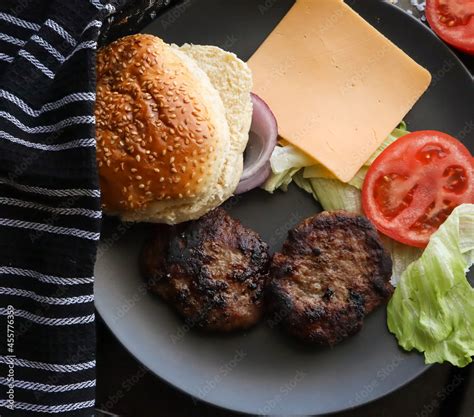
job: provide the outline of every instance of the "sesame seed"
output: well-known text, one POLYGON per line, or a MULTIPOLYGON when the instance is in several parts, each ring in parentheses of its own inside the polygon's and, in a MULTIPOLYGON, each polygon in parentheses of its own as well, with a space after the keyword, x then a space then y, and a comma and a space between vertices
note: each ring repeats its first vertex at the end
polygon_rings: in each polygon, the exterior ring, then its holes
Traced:
POLYGON ((141 189, 145 188, 145 185, 144 184, 140 184, 139 187, 141 189))
POLYGON ((138 175, 134 178, 136 178, 136 180, 142 180, 142 176, 138 175))
POLYGON ((158 173, 161 171, 157 168, 152 169, 154 170, 154 172, 158 173))
POLYGON ((131 168, 131 172, 133 173, 137 172, 137 169, 135 168, 131 168))
POLYGON ((171 157, 170 160, 171 165, 173 162, 174 164, 175 158, 175 157, 171 157))
POLYGON ((164 177, 160 177, 159 182, 164 182, 165 180, 165 178, 164 177))
POLYGON ((136 155, 136 161, 139 162, 140 162, 141 158, 140 155, 136 155))

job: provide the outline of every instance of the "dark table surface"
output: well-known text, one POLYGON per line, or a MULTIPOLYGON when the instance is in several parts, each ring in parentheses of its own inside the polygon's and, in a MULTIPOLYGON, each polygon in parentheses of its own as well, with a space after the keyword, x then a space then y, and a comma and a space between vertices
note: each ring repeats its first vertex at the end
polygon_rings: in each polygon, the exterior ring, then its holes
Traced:
MULTIPOLYGON (((125 417, 208 417, 231 417, 239 415, 199 401, 173 388, 155 376, 134 359, 113 336, 102 320, 98 316, 97 325, 97 407, 102 410, 125 417)), ((331 415, 335 417, 474 417, 474 365, 461 369, 457 369, 448 365, 435 365, 417 379, 395 392, 370 404, 348 411, 331 415)), ((421 0, 397 0, 391 1, 419 18, 423 18, 423 12, 417 9, 416 4, 422 4, 421 0)), ((457 54, 470 70, 474 75, 474 56, 457 54)))

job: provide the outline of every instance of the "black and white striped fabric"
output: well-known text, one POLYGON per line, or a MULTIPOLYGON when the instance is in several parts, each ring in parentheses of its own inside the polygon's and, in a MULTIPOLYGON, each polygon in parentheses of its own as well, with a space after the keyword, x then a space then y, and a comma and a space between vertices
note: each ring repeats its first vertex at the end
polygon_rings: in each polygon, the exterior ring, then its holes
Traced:
POLYGON ((77 416, 92 416, 95 396, 95 335, 93 293, 93 269, 99 235, 101 216, 95 157, 95 51, 102 24, 114 10, 115 6, 95 0, 0 0, 0 365, 0 416, 56 415, 77 416))

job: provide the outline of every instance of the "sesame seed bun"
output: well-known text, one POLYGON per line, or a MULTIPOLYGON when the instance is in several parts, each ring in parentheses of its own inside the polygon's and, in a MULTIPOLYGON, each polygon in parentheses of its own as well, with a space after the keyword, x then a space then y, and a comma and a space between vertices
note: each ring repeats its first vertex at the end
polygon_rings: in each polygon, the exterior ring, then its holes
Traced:
MULTIPOLYGON (((97 155, 103 208, 106 213, 119 216, 125 221, 143 221, 173 224, 197 218, 219 205, 232 194, 240 178, 242 169, 242 155, 246 142, 240 132, 238 145, 235 140, 235 127, 229 128, 229 116, 233 109, 226 110, 222 97, 226 93, 218 91, 207 74, 196 61, 184 52, 164 43, 161 39, 150 35, 134 35, 120 39, 99 51, 97 62, 97 95, 96 108, 97 130, 97 155)), ((248 138, 248 127, 242 127, 246 132, 244 137, 248 138)), ((251 107, 250 88, 247 94, 251 107)))

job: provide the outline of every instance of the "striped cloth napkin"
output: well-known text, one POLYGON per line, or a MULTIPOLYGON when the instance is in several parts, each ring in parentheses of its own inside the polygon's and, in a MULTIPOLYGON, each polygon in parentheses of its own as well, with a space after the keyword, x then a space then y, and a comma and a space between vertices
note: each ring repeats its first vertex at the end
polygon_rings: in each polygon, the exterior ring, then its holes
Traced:
POLYGON ((110 24, 111 17, 127 0, 104 5, 98 0, 0 0, 0 416, 64 415, 69 416, 93 416, 95 399, 95 334, 93 292, 93 271, 101 223, 100 201, 95 156, 95 51, 103 23, 110 24))

